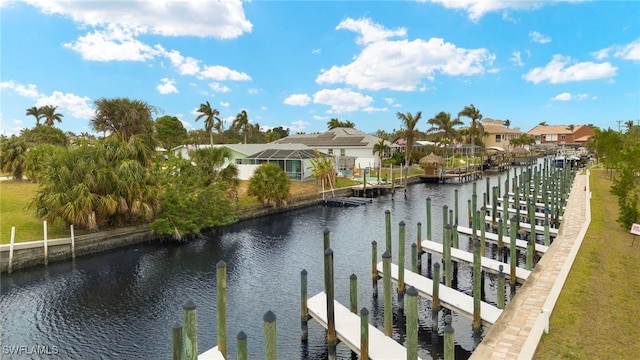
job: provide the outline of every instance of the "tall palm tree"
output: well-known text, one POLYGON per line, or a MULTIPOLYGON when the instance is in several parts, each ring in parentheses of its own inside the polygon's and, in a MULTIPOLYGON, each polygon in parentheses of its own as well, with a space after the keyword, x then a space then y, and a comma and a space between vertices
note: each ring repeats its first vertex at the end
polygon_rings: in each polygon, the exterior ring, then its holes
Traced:
POLYGON ((205 131, 209 134, 210 140, 210 145, 214 146, 213 145, 213 139, 212 130, 215 128, 220 132, 222 128, 222 122, 219 116, 219 111, 211 107, 210 103, 207 101, 204 103, 202 103, 197 111, 200 115, 196 118, 196 122, 197 121, 204 117, 204 121, 205 131))
POLYGON ((475 134, 478 130, 482 130, 481 125, 477 123, 483 117, 479 110, 472 104, 468 105, 470 106, 465 106, 458 114, 459 117, 462 116, 470 118, 472 122, 470 126, 471 144, 471 151, 472 161, 475 161, 475 134))
POLYGON ((546 121, 543 121, 538 124, 540 126, 547 126, 547 125, 546 121))
POLYGON ((90 120, 93 130, 117 136, 124 142, 128 142, 131 136, 138 134, 149 135, 153 134, 154 126, 153 115, 159 112, 159 109, 141 100, 132 100, 128 98, 100 98, 94 102, 96 114, 94 118, 90 120))
POLYGON ((413 145, 414 139, 419 132, 415 127, 421 118, 423 112, 419 111, 414 115, 409 112, 405 113, 397 112, 396 116, 402 123, 403 129, 401 132, 403 137, 405 137, 406 141, 405 162, 406 166, 410 165, 411 154, 413 149, 413 145))
POLYGON ((509 128, 511 124, 511 121, 508 119, 507 118, 504 122, 504 126, 507 128, 509 128))
POLYGON ((627 129, 627 133, 628 132, 633 128, 634 124, 633 120, 627 120, 629 121, 625 121, 625 123, 624 123, 627 129))
POLYGON ((386 144, 386 143, 384 139, 380 139, 373 147, 373 155, 378 154, 379 160, 379 164, 378 177, 380 177, 380 173, 382 166, 383 157, 390 152, 390 146, 386 144))
POLYGON ((8 138, 4 138, 0 145, 0 169, 4 172, 11 173, 15 180, 22 180, 26 165, 25 163, 28 150, 28 145, 22 136, 17 136, 13 135, 8 138))
POLYGON ((251 131, 252 133, 252 128, 249 122, 248 115, 246 110, 242 110, 242 111, 238 113, 235 119, 232 124, 232 128, 240 134, 241 132, 244 137, 244 143, 247 143, 248 136, 251 131))
POLYGON ((441 134, 445 140, 445 156, 446 154, 446 145, 450 139, 452 143, 458 135, 458 131, 454 128, 457 126, 463 125, 463 122, 459 118, 451 119, 451 113, 441 112, 436 114, 434 118, 428 120, 428 123, 433 126, 427 132, 437 132, 441 134))
POLYGON ((332 118, 331 120, 327 122, 328 129, 331 130, 339 127, 354 128, 355 124, 352 122, 348 120, 344 121, 340 121, 340 120, 336 118, 332 118))
POLYGON ((34 116, 36 119, 36 126, 39 126, 40 124, 40 119, 44 117, 44 116, 42 112, 42 108, 36 107, 38 106, 33 106, 33 107, 26 109, 26 116, 34 116))
POLYGON ((58 106, 45 105, 47 106, 42 107, 41 110, 42 117, 45 119, 44 124, 48 126, 53 127, 54 123, 54 121, 61 122, 64 115, 59 113, 56 113, 57 107, 58 106))

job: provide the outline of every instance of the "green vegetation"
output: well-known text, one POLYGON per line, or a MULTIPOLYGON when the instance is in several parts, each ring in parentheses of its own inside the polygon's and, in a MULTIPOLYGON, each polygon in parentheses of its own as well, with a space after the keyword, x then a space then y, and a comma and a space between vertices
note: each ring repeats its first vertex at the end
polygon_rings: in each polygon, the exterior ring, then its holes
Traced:
POLYGON ((286 205, 289 199, 291 181, 284 171, 276 163, 263 163, 255 171, 249 182, 248 194, 264 204, 276 207, 280 205, 286 205))
POLYGON ((613 184, 604 170, 595 170, 591 172, 590 187, 593 193, 591 212, 592 220, 588 231, 550 319, 550 333, 543 335, 534 359, 640 359, 640 328, 637 323, 640 318, 640 308, 637 300, 640 296, 640 244, 638 240, 631 248, 632 238, 628 229, 613 226, 618 215, 615 197, 608 191, 613 184))

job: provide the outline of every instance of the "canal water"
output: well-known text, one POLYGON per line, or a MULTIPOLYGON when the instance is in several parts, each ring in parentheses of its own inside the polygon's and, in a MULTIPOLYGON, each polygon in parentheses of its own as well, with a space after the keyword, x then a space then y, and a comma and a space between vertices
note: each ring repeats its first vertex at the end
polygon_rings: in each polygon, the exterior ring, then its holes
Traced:
MULTIPOLYGON (((25 269, 2 275, 0 302, 2 358, 121 359, 165 359, 171 356, 171 326, 183 319, 182 305, 190 299, 197 305, 198 351, 202 352, 216 345, 216 264, 223 259, 228 265, 228 358, 235 358, 237 334, 241 331, 247 333, 250 358, 264 357, 263 316, 268 310, 276 314, 278 355, 282 359, 326 359, 325 330, 313 320, 309 320, 309 339, 305 345, 300 340, 300 273, 304 268, 308 271, 309 296, 323 290, 323 230, 329 229, 334 253, 336 299, 347 307, 349 303, 349 276, 354 273, 358 278, 358 308, 368 307, 373 325, 382 329, 382 280, 379 281, 380 297, 372 297, 371 264, 371 241, 378 241, 378 257, 384 252, 385 234, 384 216, 387 209, 391 214, 393 245, 393 262, 397 263, 398 223, 406 222, 406 263, 410 267, 410 247, 417 237, 417 223, 422 222, 422 239, 426 234, 426 198, 432 198, 432 239, 441 243, 443 204, 453 208, 455 188, 459 190, 460 224, 467 225, 467 199, 471 199, 472 183, 416 184, 390 195, 373 199, 369 205, 347 208, 316 206, 242 222, 182 245, 154 243, 137 245, 79 258, 72 261, 25 269)), ((436 335, 431 331, 430 300, 419 299, 419 356, 424 359, 443 359, 442 309, 440 319, 440 332, 436 335)), ((457 359, 468 358, 480 339, 473 336, 471 320, 453 313, 457 359)), ((471 295, 471 268, 460 265, 458 288, 471 295)), ((487 302, 496 304, 495 277, 487 275, 484 288, 487 302)), ((394 314, 395 339, 404 343, 404 318, 394 314)), ((341 343, 337 352, 341 359, 352 359, 352 353, 341 343)), ((484 179, 477 181, 478 203, 481 207, 485 183, 484 179)), ((470 248, 467 238, 460 238, 461 247, 470 248)), ((426 254, 423 258, 423 274, 427 272, 426 254)), ((492 178, 491 186, 497 185, 497 176, 492 178)))

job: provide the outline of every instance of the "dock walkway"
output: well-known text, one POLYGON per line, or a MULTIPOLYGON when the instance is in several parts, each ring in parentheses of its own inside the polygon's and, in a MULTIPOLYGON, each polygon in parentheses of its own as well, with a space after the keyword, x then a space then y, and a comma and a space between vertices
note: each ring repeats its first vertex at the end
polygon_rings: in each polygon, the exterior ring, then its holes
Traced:
MULTIPOLYGON (((339 340, 360 356, 360 332, 361 320, 358 315, 353 313, 339 302, 334 299, 335 327, 337 336, 339 340)), ((385 360, 392 359, 407 359, 406 348, 397 342, 392 338, 387 336, 373 325, 368 324, 369 342, 369 358, 385 360)), ((307 300, 307 307, 310 315, 326 329, 327 327, 327 304, 325 292, 321 292, 307 300)))
POLYGON ((532 359, 539 341, 555 305, 589 225, 591 220, 589 198, 590 197, 588 175, 579 175, 575 179, 565 211, 565 220, 561 223, 559 235, 538 263, 526 282, 511 300, 495 325, 491 327, 481 343, 474 351, 470 359, 532 359))
MULTIPOLYGON (((439 288, 439 299, 442 306, 467 317, 473 320, 473 297, 444 285, 440 283, 439 288)), ((407 287, 411 286, 415 287, 421 297, 432 300, 433 280, 405 269, 404 274, 404 281, 407 287)), ((481 302, 481 320, 484 325, 490 325, 494 324, 502 312, 502 310, 491 304, 485 302, 481 302)), ((397 264, 391 264, 391 278, 397 284, 399 270, 397 264)), ((376 265, 379 276, 383 276, 382 267, 384 263, 380 262, 376 265)))
MULTIPOLYGON (((485 241, 495 244, 499 243, 498 242, 498 235, 494 233, 489 232, 485 232, 485 241)), ((472 236, 473 231, 471 228, 462 226, 457 226, 457 231, 462 234, 472 236)), ((516 248, 523 250, 527 250, 527 241, 519 239, 516 239, 516 248)), ((548 249, 548 246, 536 243, 535 248, 536 252, 542 254, 546 253, 548 249)), ((510 238, 507 234, 507 236, 503 236, 503 244, 506 248, 510 248, 510 238)), ((481 237, 481 230, 476 230, 476 236, 481 237)))
MULTIPOLYGON (((503 264, 503 272, 506 278, 510 278, 510 274, 509 271, 510 265, 499 261, 482 256, 481 259, 481 266, 485 271, 498 274, 499 270, 499 266, 503 264)), ((473 253, 451 247, 451 260, 472 265, 473 265, 473 253)), ((423 251, 440 255, 443 253, 443 244, 427 240, 423 240, 421 244, 423 251)), ((516 282, 523 283, 530 276, 531 271, 517 267, 516 268, 516 282)))
POLYGON ((218 349, 218 346, 216 346, 212 348, 199 355, 198 356, 198 360, 225 360, 224 356, 222 354, 218 349))

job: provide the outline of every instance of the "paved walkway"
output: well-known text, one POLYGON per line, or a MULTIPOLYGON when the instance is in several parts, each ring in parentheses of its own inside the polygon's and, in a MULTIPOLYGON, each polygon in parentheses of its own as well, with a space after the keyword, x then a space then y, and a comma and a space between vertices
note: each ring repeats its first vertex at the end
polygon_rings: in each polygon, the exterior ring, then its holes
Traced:
POLYGON ((588 175, 577 175, 572 188, 558 236, 538 263, 527 280, 510 302, 497 321, 489 330, 480 345, 473 351, 471 359, 532 359, 543 331, 548 327, 548 320, 576 256, 590 222, 590 217, 588 175))

